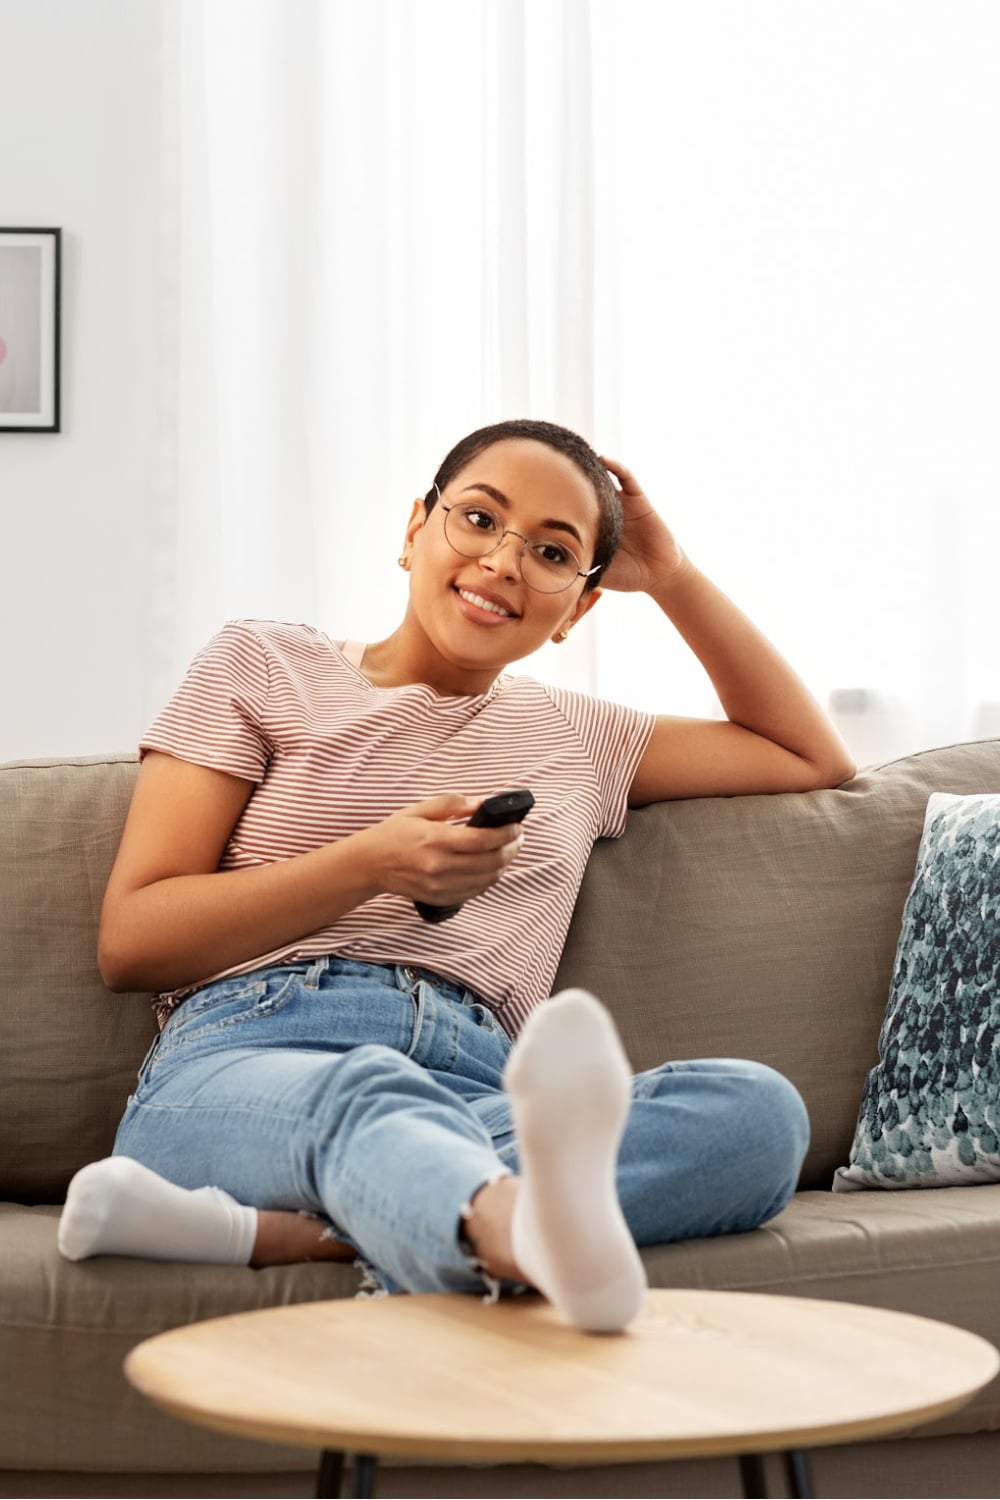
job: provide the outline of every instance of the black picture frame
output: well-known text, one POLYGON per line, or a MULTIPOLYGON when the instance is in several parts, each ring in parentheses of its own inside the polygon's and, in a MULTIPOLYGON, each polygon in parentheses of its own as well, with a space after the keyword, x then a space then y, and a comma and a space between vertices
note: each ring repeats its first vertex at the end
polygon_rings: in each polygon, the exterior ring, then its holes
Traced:
POLYGON ((0 228, 0 432, 56 433, 60 431, 61 295, 61 230, 57 228, 0 228))

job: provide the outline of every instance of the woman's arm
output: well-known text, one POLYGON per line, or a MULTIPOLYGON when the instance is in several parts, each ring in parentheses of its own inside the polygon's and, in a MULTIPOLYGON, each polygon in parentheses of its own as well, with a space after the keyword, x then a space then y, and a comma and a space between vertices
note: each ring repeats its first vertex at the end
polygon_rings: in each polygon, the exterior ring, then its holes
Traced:
POLYGON ((626 522, 622 545, 602 585, 611 590, 642 590, 650 594, 704 666, 727 716, 726 722, 659 716, 632 783, 629 800, 632 807, 674 798, 808 790, 838 785, 855 773, 854 759, 826 714, 783 657, 732 602, 689 561, 629 470, 606 457, 603 461, 619 481, 626 522))
POLYGON ((111 990, 169 991, 282 947, 332 923, 360 904, 383 892, 443 905, 465 902, 497 881, 519 848, 518 828, 472 829, 447 820, 468 817, 478 803, 475 798, 447 794, 404 809, 371 828, 315 850, 256 869, 221 872, 217 869, 229 838, 255 787, 249 781, 153 752, 144 759, 102 909, 98 961, 103 978, 111 990))

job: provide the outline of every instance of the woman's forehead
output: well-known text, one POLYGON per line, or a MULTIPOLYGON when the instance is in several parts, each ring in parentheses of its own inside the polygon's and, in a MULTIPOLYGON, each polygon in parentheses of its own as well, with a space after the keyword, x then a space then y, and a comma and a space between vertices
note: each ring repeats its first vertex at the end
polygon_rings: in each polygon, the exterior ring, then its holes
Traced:
POLYGON ((448 487, 452 494, 475 493, 478 484, 488 485, 511 505, 528 506, 546 511, 547 517, 558 518, 558 513, 569 511, 571 518, 596 528, 599 517, 599 506, 592 482, 569 457, 535 440, 509 439, 493 444, 469 461, 454 477, 448 487))

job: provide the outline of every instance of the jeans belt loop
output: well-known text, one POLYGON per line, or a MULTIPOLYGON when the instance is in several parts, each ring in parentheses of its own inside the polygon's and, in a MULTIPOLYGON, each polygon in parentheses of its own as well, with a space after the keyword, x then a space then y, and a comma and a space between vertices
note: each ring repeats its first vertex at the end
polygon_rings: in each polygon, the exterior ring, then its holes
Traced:
POLYGON ((311 964, 305 977, 304 988, 315 990, 319 988, 321 981, 329 966, 329 956, 323 956, 311 964))

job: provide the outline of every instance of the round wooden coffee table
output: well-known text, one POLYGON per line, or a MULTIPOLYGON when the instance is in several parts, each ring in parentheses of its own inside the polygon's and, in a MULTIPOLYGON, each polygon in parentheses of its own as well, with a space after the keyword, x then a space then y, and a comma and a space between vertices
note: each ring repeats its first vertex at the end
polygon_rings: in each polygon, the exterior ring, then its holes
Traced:
POLYGON ((795 1493, 809 1493, 801 1449, 895 1432, 956 1410, 999 1372, 1000 1356, 988 1341, 940 1322, 860 1305, 769 1295, 687 1290, 649 1291, 643 1312, 623 1335, 599 1336, 577 1333, 534 1294, 490 1304, 462 1295, 412 1295, 279 1306, 185 1326, 146 1340, 128 1355, 125 1375, 140 1392, 173 1415, 228 1433, 323 1450, 317 1494, 340 1494, 346 1454, 353 1455, 354 1494, 371 1494, 377 1454, 424 1460, 595 1464, 701 1456, 740 1455, 746 1494, 764 1494, 761 1453, 786 1452, 795 1493))

